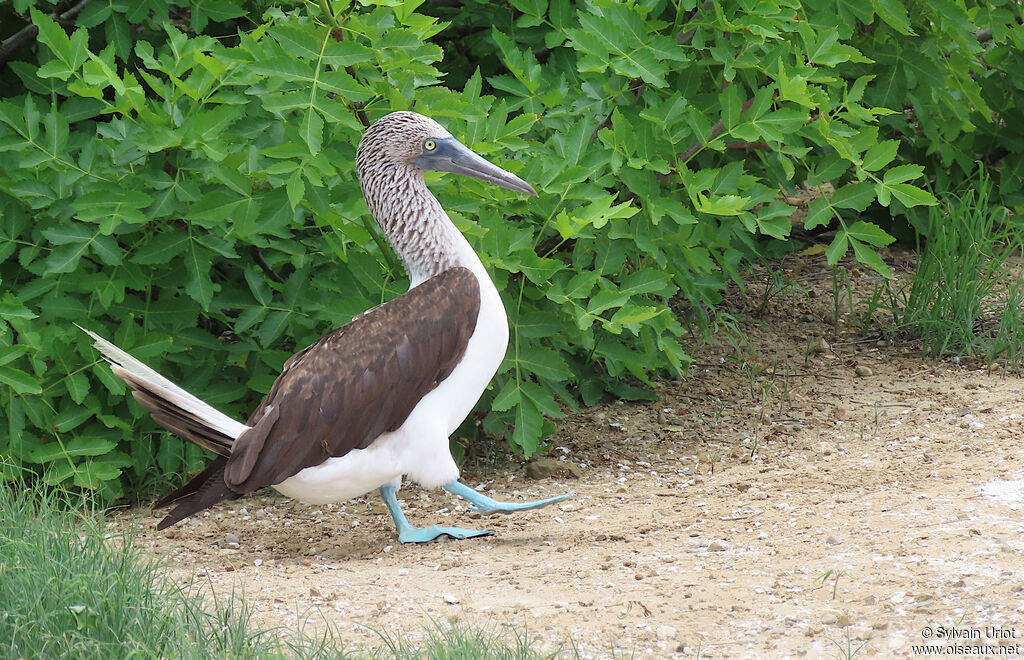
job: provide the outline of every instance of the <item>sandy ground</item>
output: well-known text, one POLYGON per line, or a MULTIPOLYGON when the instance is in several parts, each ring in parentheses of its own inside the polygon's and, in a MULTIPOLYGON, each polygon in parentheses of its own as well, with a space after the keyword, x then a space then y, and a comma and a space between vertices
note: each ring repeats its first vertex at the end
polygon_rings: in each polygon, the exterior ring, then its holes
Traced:
MULTIPOLYGON (((585 656, 686 657, 908 657, 919 644, 972 646, 957 653, 995 657, 1024 653, 1024 497, 1024 379, 965 361, 930 361, 912 343, 866 338, 844 324, 834 333, 831 275, 813 259, 786 267, 794 285, 770 296, 761 314, 761 283, 729 297, 748 344, 692 347, 696 364, 683 381, 663 383, 658 401, 641 405, 618 402, 561 419, 551 455, 577 468, 578 474, 531 481, 517 458, 497 467, 471 460, 463 479, 504 499, 525 500, 574 491, 573 499, 547 509, 482 519, 452 495, 407 486, 400 493, 412 523, 492 528, 493 537, 402 546, 380 499, 373 496, 334 506, 307 506, 268 493, 224 505, 162 533, 152 530, 156 520, 147 510, 120 515, 117 525, 142 524, 139 543, 166 561, 179 579, 211 585, 220 596, 243 589, 261 624, 331 623, 355 649, 379 646, 378 630, 418 637, 437 622, 454 621, 482 626, 524 628, 548 651, 574 646, 585 656)), ((870 290, 871 278, 849 267, 856 288, 870 290)))

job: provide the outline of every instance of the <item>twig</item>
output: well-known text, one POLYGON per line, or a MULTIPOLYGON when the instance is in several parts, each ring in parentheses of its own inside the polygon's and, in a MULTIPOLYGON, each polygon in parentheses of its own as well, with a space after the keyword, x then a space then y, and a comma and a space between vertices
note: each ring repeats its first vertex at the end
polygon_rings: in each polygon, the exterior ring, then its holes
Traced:
MULTIPOLYGON (((0 43, 0 63, 6 62, 13 54, 19 48, 35 38, 38 32, 38 27, 33 24, 29 24, 7 39, 0 43)), ((92 0, 81 0, 76 4, 59 15, 56 10, 48 16, 59 23, 64 24, 77 16, 92 0)))
POLYGON ((728 149, 747 149, 771 151, 771 146, 766 143, 762 142, 735 141, 733 142, 726 142, 724 146, 728 149))
MULTIPOLYGON (((723 131, 724 127, 724 120, 719 119, 713 127, 711 133, 707 142, 698 141, 685 151, 677 160, 677 164, 683 164, 691 158, 695 154, 703 148, 723 131)), ((746 111, 753 103, 756 98, 751 98, 742 105, 741 113, 746 111)))
MULTIPOLYGON (((614 106, 603 121, 595 127, 589 140, 591 144, 597 139, 599 132, 602 128, 610 127, 612 123, 612 118, 615 108, 614 106)), ((634 105, 638 102, 645 86, 646 85, 642 82, 634 88, 632 88, 634 92, 634 105)))
POLYGON ((278 283, 283 284, 287 281, 281 276, 268 264, 257 246, 253 245, 250 248, 250 254, 259 267, 263 270, 269 278, 278 283))

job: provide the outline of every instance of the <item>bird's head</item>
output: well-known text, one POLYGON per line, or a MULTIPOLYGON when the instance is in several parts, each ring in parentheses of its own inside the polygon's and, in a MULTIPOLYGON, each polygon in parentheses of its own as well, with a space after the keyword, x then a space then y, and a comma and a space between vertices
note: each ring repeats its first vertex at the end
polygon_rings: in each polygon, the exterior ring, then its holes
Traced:
POLYGON ((476 178, 514 191, 536 196, 536 191, 519 177, 491 163, 464 146, 436 121, 415 112, 399 111, 384 116, 369 127, 362 137, 357 153, 357 171, 364 185, 371 174, 389 166, 421 173, 427 171, 446 171, 476 178))

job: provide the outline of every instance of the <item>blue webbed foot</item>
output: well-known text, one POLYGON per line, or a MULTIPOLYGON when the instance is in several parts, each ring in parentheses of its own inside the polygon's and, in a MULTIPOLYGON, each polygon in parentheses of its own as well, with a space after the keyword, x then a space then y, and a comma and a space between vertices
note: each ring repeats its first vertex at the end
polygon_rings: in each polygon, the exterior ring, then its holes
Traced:
POLYGON ((446 535, 456 539, 463 539, 493 534, 492 530, 476 530, 434 525, 426 527, 417 528, 410 526, 399 530, 399 540, 403 543, 423 543, 431 541, 441 536, 446 535))
POLYGON ((398 531, 400 543, 422 543, 431 541, 443 535, 447 535, 455 539, 464 539, 492 534, 491 530, 474 530, 459 528, 433 525, 421 528, 417 528, 410 525, 401 509, 396 493, 396 488, 392 486, 382 486, 379 491, 390 513, 398 531))
POLYGON ((497 501, 475 490, 456 480, 448 483, 443 486, 446 490, 471 502, 470 509, 485 514, 495 514, 499 513, 506 514, 518 511, 536 509, 566 500, 574 493, 568 493, 554 497, 530 502, 517 503, 497 501))

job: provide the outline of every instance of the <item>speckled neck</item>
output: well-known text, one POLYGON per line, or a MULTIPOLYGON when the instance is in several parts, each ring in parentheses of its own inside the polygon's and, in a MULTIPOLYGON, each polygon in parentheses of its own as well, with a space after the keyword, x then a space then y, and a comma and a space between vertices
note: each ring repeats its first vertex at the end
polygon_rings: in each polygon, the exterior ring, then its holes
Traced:
POLYGON ((421 282, 459 264, 457 241, 461 236, 437 200, 426 186, 421 172, 411 167, 402 167, 384 163, 379 163, 359 171, 361 186, 370 211, 408 272, 413 283, 421 282))

